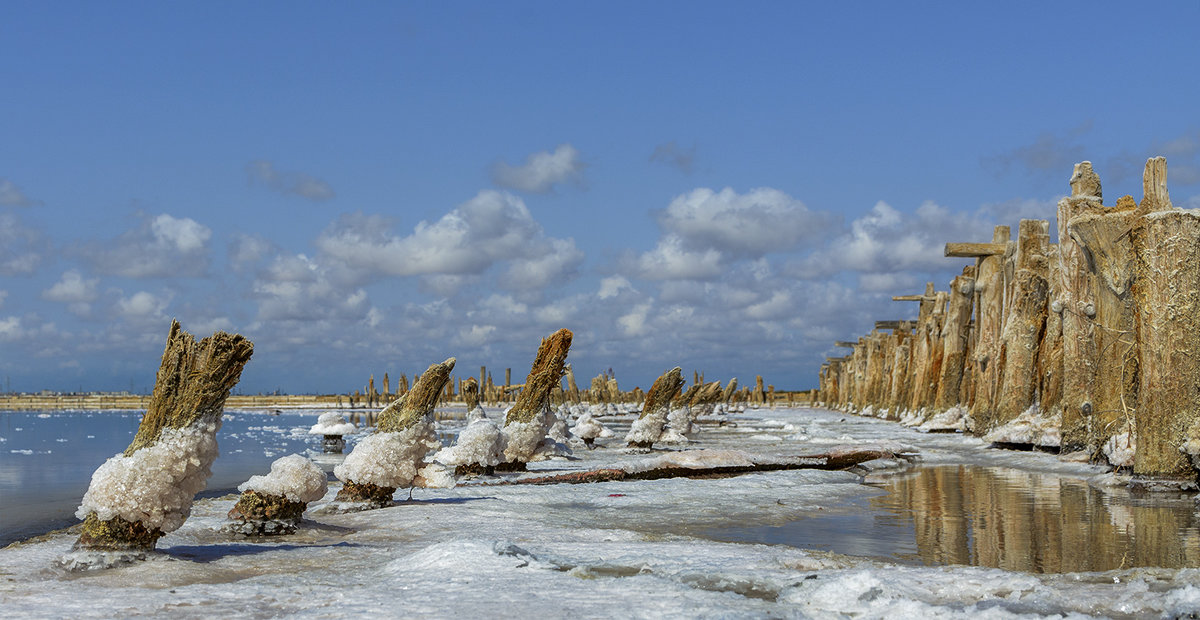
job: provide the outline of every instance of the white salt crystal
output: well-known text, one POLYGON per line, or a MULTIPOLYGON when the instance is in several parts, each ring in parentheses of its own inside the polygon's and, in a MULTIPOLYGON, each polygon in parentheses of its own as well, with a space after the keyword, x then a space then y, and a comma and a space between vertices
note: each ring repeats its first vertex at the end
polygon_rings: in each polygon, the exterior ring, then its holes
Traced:
POLYGON ((249 490, 264 494, 284 497, 290 501, 307 503, 315 501, 324 496, 327 490, 327 478, 325 472, 307 458, 295 454, 278 459, 272 463, 270 472, 267 476, 257 475, 253 476, 246 482, 238 486, 238 490, 242 492, 249 490))

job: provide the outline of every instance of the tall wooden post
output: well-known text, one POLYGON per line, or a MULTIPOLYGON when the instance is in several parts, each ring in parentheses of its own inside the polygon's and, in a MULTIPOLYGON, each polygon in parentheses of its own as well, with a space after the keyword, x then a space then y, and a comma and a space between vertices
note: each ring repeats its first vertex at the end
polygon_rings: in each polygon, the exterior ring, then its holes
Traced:
POLYGON ((1136 273, 1136 256, 1131 232, 1136 223, 1138 207, 1131 197, 1123 196, 1112 209, 1097 209, 1100 205, 1086 202, 1068 224, 1068 230, 1074 241, 1085 249, 1094 303, 1084 307, 1084 316, 1092 322, 1096 356, 1094 371, 1095 382, 1089 398, 1091 416, 1087 434, 1087 445, 1099 448, 1113 435, 1120 434, 1131 425, 1138 398, 1138 358, 1135 329, 1135 297, 1132 290, 1136 273))
MULTIPOLYGON (((1059 201, 1057 209, 1061 269, 1062 293, 1054 310, 1061 315, 1063 340, 1063 384, 1061 433, 1063 453, 1072 452, 1089 447, 1089 429, 1094 408, 1092 401, 1096 387, 1098 363, 1094 320, 1095 300, 1095 277, 1089 268, 1086 250, 1069 232, 1069 222, 1079 214, 1102 211, 1102 193, 1100 180, 1087 160, 1076 165, 1070 180, 1072 195, 1059 201)), ((1100 447, 1093 444, 1088 450, 1095 451, 1100 447)))
POLYGON ((1141 372, 1136 423, 1137 446, 1134 461, 1134 475, 1139 478, 1170 478, 1194 481, 1196 474, 1188 457, 1180 448, 1200 427, 1200 363, 1200 258, 1200 212, 1174 209, 1167 192, 1165 159, 1159 157, 1148 160, 1143 181, 1145 195, 1138 209, 1138 226, 1132 233, 1139 263, 1139 275, 1136 279, 1138 353, 1141 372))
MULTIPOLYGON (((996 424, 1003 424, 1017 417, 1033 404, 1037 385, 1037 355, 1045 323, 1049 285, 1047 257, 1049 241, 1049 223, 1044 220, 1022 220, 1019 227, 1018 247, 1014 262, 1014 276, 1010 296, 1011 304, 1002 335, 1001 356, 1004 366, 996 408, 996 424)), ((975 430, 982 433, 987 428, 975 430)))
POLYGON ((977 262, 976 280, 974 284, 976 316, 974 355, 974 399, 970 412, 973 428, 985 428, 990 427, 1001 375, 1000 348, 1005 309, 1005 294, 1006 286, 1004 264, 1010 245, 1010 228, 1006 226, 995 226, 991 243, 965 243, 947 244, 945 251, 947 257, 975 257, 977 262))
POLYGON ((937 383, 937 390, 934 407, 938 411, 944 411, 956 406, 963 402, 960 394, 968 344, 968 330, 974 295, 975 266, 969 265, 963 268, 963 273, 951 282, 949 291, 950 299, 941 335, 943 354, 941 370, 937 383))

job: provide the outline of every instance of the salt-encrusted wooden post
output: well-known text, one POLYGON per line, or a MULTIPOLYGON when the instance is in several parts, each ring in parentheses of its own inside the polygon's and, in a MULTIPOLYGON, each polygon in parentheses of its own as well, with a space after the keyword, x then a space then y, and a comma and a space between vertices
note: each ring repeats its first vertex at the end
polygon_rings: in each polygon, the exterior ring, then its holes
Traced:
POLYGON ((1083 308, 1083 314, 1093 322, 1093 334, 1097 356, 1094 371, 1095 382, 1089 399, 1091 414, 1086 443, 1095 449, 1103 446, 1111 436, 1121 434, 1133 426, 1133 415, 1138 405, 1138 354, 1136 349, 1134 280, 1136 275, 1136 257, 1132 231, 1138 218, 1137 205, 1130 196, 1123 196, 1112 209, 1099 209, 1100 204, 1084 203, 1081 209, 1068 223, 1068 231, 1074 241, 1085 249, 1090 280, 1094 284, 1093 303, 1083 308))
MULTIPOLYGON (((1094 408, 1092 400, 1096 386, 1098 358, 1093 317, 1095 306, 1095 278, 1088 266, 1088 259, 1085 248, 1071 236, 1068 229, 1069 223, 1075 216, 1087 212, 1096 212, 1102 210, 1102 192, 1100 180, 1088 161, 1076 164, 1070 182, 1071 196, 1060 200, 1057 207, 1062 289, 1057 305, 1051 309, 1061 315, 1063 340, 1063 385, 1061 429, 1063 453, 1072 452, 1086 448, 1089 442, 1089 426, 1094 408)), ((1100 446, 1090 446, 1093 451, 1100 446)))
POLYGON ((963 402, 960 391, 965 366, 968 343, 970 318, 973 305, 975 276, 975 266, 969 265, 964 267, 962 275, 955 277, 950 286, 950 299, 941 335, 943 350, 941 373, 937 383, 937 391, 934 407, 935 411, 943 411, 953 408, 963 402))
POLYGON ((225 401, 253 352, 253 343, 242 336, 218 332, 198 342, 176 322, 172 322, 151 399, 134 438, 124 453, 106 461, 95 473, 77 514, 84 522, 76 547, 91 550, 151 550, 163 534, 178 529, 189 515, 195 494, 204 488, 217 452, 215 434, 220 427, 225 401))
POLYGON ((681 367, 674 367, 657 378, 647 393, 639 419, 635 421, 626 437, 629 447, 649 448, 660 438, 667 422, 671 402, 683 384, 682 371, 681 367))
POLYGON ((1004 258, 1009 246, 1010 230, 1009 226, 995 226, 991 243, 947 243, 945 250, 946 257, 972 257, 976 259, 975 299, 974 372, 974 400, 971 407, 971 417, 974 427, 983 428, 989 425, 1001 376, 999 360, 1000 342, 1003 325, 1005 292, 1004 258))
POLYGON ((433 429, 433 412, 456 361, 454 357, 431 366, 416 381, 407 394, 392 402, 379 413, 375 432, 360 442, 342 464, 335 467, 335 475, 344 482, 336 501, 362 504, 368 507, 385 506, 389 504, 396 489, 414 483, 426 453, 439 445, 433 429))
POLYGON ((1174 209, 1167 191, 1165 158, 1158 157, 1148 160, 1143 180, 1145 196, 1137 211, 1144 214, 1133 232, 1140 272, 1136 279, 1138 352, 1140 364, 1139 403, 1136 418, 1136 448, 1133 470, 1136 478, 1173 479, 1194 484, 1196 473, 1186 451, 1195 452, 1200 426, 1200 320, 1200 211, 1174 209))
MULTIPOLYGON (((1048 291, 1048 272, 1047 256, 1049 241, 1049 225, 1047 220, 1022 220, 1019 225, 1018 246, 1014 261, 1014 277, 1011 288, 1010 307, 1002 335, 1001 358, 1004 366, 996 406, 996 424, 1004 424, 1017 417, 1034 403, 1037 384, 1037 355, 1046 319, 1048 291)), ((980 433, 990 429, 982 428, 975 431, 980 433)))
POLYGON ((520 470, 533 457, 538 445, 545 436, 548 429, 542 418, 549 410, 549 398, 552 389, 560 384, 573 335, 571 331, 564 328, 557 331, 542 341, 521 392, 506 416, 505 425, 505 434, 508 441, 508 447, 505 452, 507 463, 497 469, 520 470))

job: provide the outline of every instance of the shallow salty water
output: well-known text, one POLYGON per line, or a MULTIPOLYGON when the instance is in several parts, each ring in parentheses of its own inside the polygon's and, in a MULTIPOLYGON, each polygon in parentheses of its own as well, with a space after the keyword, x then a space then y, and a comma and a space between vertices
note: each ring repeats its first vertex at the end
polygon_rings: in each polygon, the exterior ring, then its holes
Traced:
MULTIPOLYGON (((26 412, 0 411, 0 546, 56 528, 68 526, 77 522, 73 514, 89 484, 92 474, 104 461, 125 449, 133 437, 142 416, 141 411, 82 411, 26 412)), ((213 465, 205 496, 221 495, 232 491, 252 475, 266 473, 275 459, 293 453, 320 452, 320 437, 306 434, 320 413, 315 411, 287 412, 278 414, 228 410, 217 437, 221 455, 213 465)))
POLYGON ((1200 523, 1192 496, 1161 494, 1138 496, 1119 490, 1094 488, 1081 479, 1000 467, 959 465, 924 467, 876 484, 879 494, 854 501, 851 505, 778 526, 736 526, 708 530, 705 535, 723 541, 780 544, 923 565, 971 565, 1034 573, 1098 571, 1135 567, 1200 568, 1200 523))

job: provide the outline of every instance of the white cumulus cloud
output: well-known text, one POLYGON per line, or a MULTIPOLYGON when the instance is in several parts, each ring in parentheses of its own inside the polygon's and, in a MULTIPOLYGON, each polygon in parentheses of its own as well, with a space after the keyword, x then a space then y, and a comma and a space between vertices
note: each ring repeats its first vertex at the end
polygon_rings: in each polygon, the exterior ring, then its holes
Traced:
POLYGON ((803 203, 776 189, 758 188, 741 195, 729 187, 717 192, 708 188, 698 188, 686 194, 676 197, 658 217, 659 224, 666 233, 677 235, 685 247, 695 250, 714 249, 730 255, 756 257, 768 253, 792 250, 802 243, 821 238, 836 225, 837 220, 829 214, 809 210, 803 203))
POLYGON ((213 232, 209 228, 189 218, 177 218, 167 213, 151 217, 145 217, 139 226, 124 233, 114 240, 85 243, 79 252, 97 272, 133 278, 160 277, 197 277, 205 275, 210 258, 208 244, 213 232))
POLYGON ((498 185, 515 190, 534 193, 545 193, 555 185, 571 180, 579 183, 582 179, 582 173, 585 166, 579 159, 579 152, 571 144, 561 144, 552 152, 542 151, 530 155, 522 166, 512 166, 504 162, 497 162, 492 169, 492 179, 498 185))
POLYGON ((543 286, 570 277, 583 258, 571 239, 562 240, 546 236, 542 228, 533 218, 522 200, 511 193, 485 190, 434 222, 421 221, 409 236, 396 236, 390 230, 391 226, 383 217, 358 214, 345 215, 318 237, 316 244, 324 256, 363 276, 454 276, 477 275, 500 263, 510 264, 504 284, 517 289, 543 286))

